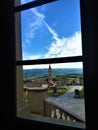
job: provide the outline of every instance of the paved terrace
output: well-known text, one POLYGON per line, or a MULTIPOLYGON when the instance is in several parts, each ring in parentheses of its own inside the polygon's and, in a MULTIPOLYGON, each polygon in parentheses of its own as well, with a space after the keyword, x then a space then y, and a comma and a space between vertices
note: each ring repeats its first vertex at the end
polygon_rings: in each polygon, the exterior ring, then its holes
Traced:
POLYGON ((73 87, 67 92, 60 96, 56 97, 52 96, 47 98, 47 100, 52 102, 62 107, 71 112, 80 117, 84 120, 85 120, 85 106, 84 99, 74 98, 75 94, 74 91, 76 88, 81 89, 82 89, 82 86, 75 86, 73 87))

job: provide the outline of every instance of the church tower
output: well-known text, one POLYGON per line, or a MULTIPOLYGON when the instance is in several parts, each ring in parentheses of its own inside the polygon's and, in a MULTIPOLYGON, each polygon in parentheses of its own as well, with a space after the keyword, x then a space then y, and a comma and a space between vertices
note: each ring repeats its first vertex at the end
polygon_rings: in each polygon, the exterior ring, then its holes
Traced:
POLYGON ((49 82, 53 81, 52 76, 52 69, 50 64, 49 63, 48 75, 48 82, 49 82))

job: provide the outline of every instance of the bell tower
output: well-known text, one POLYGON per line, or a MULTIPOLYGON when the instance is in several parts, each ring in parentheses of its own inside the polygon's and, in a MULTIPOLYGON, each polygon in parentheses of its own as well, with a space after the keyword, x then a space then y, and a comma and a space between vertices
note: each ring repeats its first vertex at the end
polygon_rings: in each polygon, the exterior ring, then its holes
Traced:
POLYGON ((52 69, 50 64, 49 63, 48 75, 48 82, 49 82, 53 81, 52 76, 52 69))

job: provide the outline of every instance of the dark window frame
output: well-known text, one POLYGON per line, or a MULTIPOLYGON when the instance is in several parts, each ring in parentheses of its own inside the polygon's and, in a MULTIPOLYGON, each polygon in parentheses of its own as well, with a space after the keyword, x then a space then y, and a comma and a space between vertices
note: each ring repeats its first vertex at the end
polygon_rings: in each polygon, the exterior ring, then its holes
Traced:
MULTIPOLYGON (((83 60, 82 61, 82 56, 69 56, 67 57, 49 58, 44 59, 30 60, 20 60, 16 61, 16 66, 21 65, 30 65, 41 64, 39 63, 43 64, 58 63, 62 63, 66 62, 64 63, 73 62, 82 62, 83 60)), ((45 4, 50 4, 48 3, 59 1, 57 0, 40 0, 36 1, 38 0, 30 2, 29 2, 25 4, 19 5, 14 7, 14 11, 15 13, 23 11, 28 9, 37 7, 45 4)), ((82 48, 81 49, 82 51, 82 48)))
MULTIPOLYGON (((83 56, 67 56, 69 57, 65 57, 51 58, 42 59, 30 60, 21 60, 23 59, 19 60, 16 60, 16 66, 31 65, 45 64, 60 63, 71 63, 75 62, 73 63, 78 62, 83 62, 83 56)), ((40 1, 35 1, 31 2, 21 5, 16 6, 14 7, 14 11, 15 13, 19 12, 32 8, 40 6, 45 4, 49 4, 50 2, 54 2, 55 1, 56 3, 57 0, 48 0, 50 1, 46 0, 42 1, 44 0, 40 1)), ((57 124, 53 123, 58 126, 60 124, 57 123, 55 123, 57 124)), ((77 128, 77 124, 76 126, 73 124, 74 127, 77 128)), ((48 123, 52 125, 49 121, 48 123)), ((71 124, 69 126, 71 129, 71 124)), ((80 129, 83 127, 78 128, 80 129)), ((43 122, 41 123, 46 123, 44 122, 43 122)), ((63 124, 62 127, 64 127, 63 124)), ((66 127, 66 122, 65 125, 66 127)), ((82 51, 82 48, 81 49, 82 51)))
MULTIPOLYGON (((1 51, 1 65, 2 69, 4 69, 6 73, 6 82, 4 82, 4 87, 1 88, 2 93, 4 92, 5 96, 3 99, 3 104, 1 108, 2 114, 2 119, 3 123, 1 123, 1 127, 4 129, 12 129, 16 130, 21 128, 22 129, 26 129, 33 128, 31 129, 54 128, 52 129, 57 128, 71 130, 76 130, 79 128, 75 128, 67 126, 54 125, 50 124, 22 119, 18 119, 15 114, 16 110, 16 106, 15 101, 16 103, 16 96, 15 98, 16 93, 15 82, 15 69, 16 63, 15 58, 15 54, 14 33, 14 14, 13 10, 14 2, 13 0, 5 1, 7 0, 2 0, 1 5, 2 9, 1 14, 2 14, 1 25, 3 25, 0 30, 2 35, 1 40, 1 44, 3 40, 3 43, 5 43, 0 45, 0 49, 3 50, 5 49, 5 52, 3 56, 1 51), (5 92, 5 88, 6 86, 6 90, 5 92), (6 29, 3 28, 5 27, 6 29)), ((97 44, 98 42, 98 35, 97 31, 98 25, 98 18, 97 20, 98 14, 95 12, 98 12, 97 3, 97 1, 89 0, 81 0, 81 7, 82 27, 82 31, 83 51, 83 61, 84 75, 85 93, 85 97, 86 117, 86 129, 89 130, 94 130, 94 128, 98 128, 97 120, 98 110, 96 106, 97 100, 98 99, 97 88, 98 80, 96 74, 98 71, 97 66, 98 68, 98 57, 97 59, 98 53, 98 48, 97 44)), ((5 73, 1 71, 2 76, 1 78, 1 82, 5 80, 4 79, 5 73)))

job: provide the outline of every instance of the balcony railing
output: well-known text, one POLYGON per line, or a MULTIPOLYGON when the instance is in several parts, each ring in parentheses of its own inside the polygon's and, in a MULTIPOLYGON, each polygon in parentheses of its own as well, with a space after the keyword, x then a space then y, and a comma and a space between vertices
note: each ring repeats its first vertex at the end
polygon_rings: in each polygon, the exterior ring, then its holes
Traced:
POLYGON ((75 122, 80 122, 85 123, 85 120, 80 117, 77 115, 76 115, 70 111, 65 109, 65 108, 62 107, 54 103, 47 100, 47 99, 48 98, 44 99, 44 116, 58 119, 70 121, 75 122))

